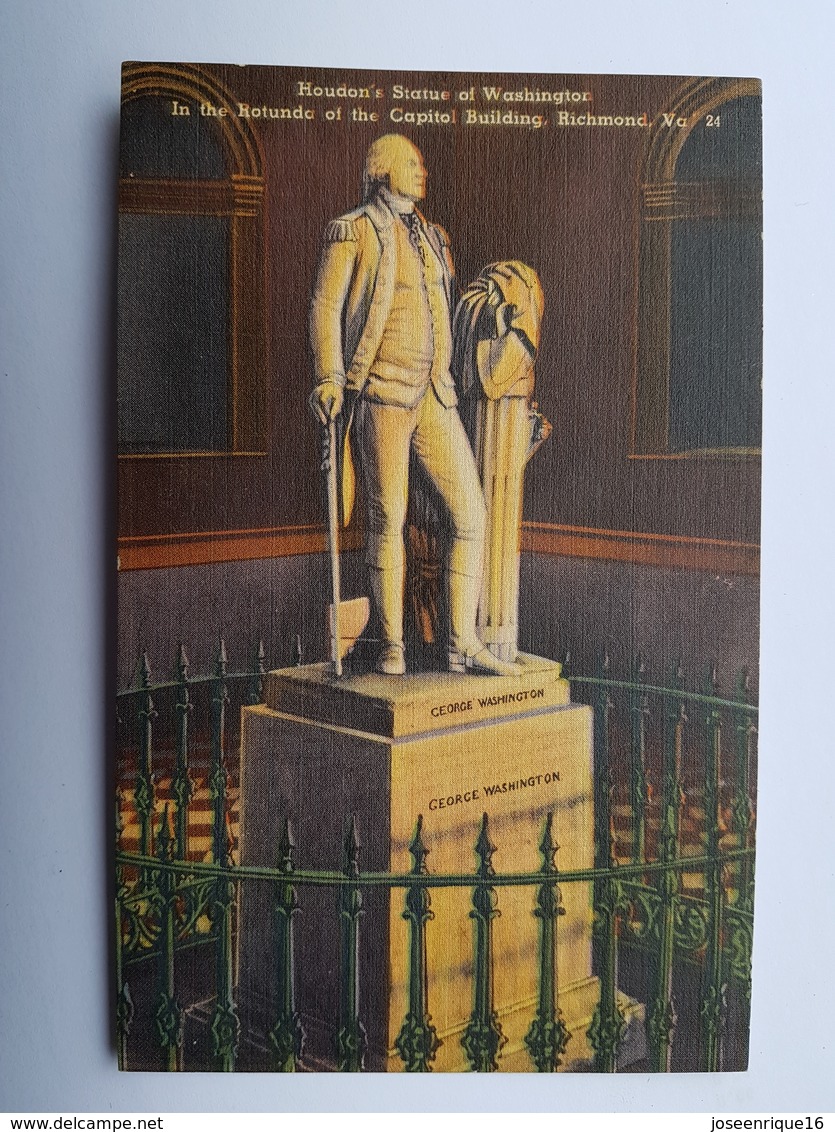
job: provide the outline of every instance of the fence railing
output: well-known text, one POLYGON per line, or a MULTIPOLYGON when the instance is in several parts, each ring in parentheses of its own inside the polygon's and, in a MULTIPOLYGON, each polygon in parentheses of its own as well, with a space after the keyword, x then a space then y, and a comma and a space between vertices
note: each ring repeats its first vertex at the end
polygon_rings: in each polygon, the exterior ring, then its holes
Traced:
POLYGON ((269 886, 273 911, 273 1015, 262 1036, 260 1060, 245 1067, 288 1071, 305 1065, 305 1003, 297 1001, 299 956, 294 951, 294 928, 312 890, 327 888, 338 894, 339 971, 331 1068, 351 1072, 366 1068, 366 1028, 361 1012, 359 945, 366 896, 380 888, 401 902, 408 933, 407 1008, 394 1048, 406 1071, 430 1071, 441 1043, 431 1017, 426 941, 434 891, 441 889, 469 889, 473 924, 472 1013, 460 1040, 471 1071, 500 1069, 504 1036, 494 1002, 493 926, 506 888, 530 890, 530 911, 537 919, 536 1000, 525 1039, 530 1068, 549 1073, 559 1069, 568 1039, 557 976, 563 889, 568 885, 586 885, 594 908, 594 966, 600 993, 586 1034, 596 1071, 617 1071, 626 1029, 622 988, 645 1005, 647 1055, 641 1067, 649 1070, 744 1068, 750 1000, 753 905, 755 706, 748 701, 747 682, 738 678, 733 699, 722 697, 714 671, 701 691, 688 690, 678 669, 672 688, 649 683, 640 657, 628 679, 613 679, 605 658, 596 676, 570 676, 573 698, 590 703, 594 714, 594 867, 561 871, 550 813, 543 824, 538 871, 497 873, 488 816, 474 832, 475 869, 469 873, 435 875, 428 866, 433 833, 419 816, 410 849, 412 868, 404 874, 361 870, 357 822, 346 814, 340 869, 307 868, 285 820, 274 866, 240 865, 235 853, 237 769, 229 740, 230 702, 260 703, 265 671, 264 649, 259 647, 252 670, 231 674, 222 644, 211 675, 192 678, 181 647, 173 680, 154 684, 146 658, 140 663, 138 687, 119 694, 121 728, 135 731, 120 746, 116 866, 116 1025, 120 1064, 128 1068, 239 1068, 244 1063, 235 970, 239 895, 253 885, 269 886), (188 1017, 202 1017, 207 1038, 196 1055, 183 1036, 188 1017), (168 697, 166 730, 157 742, 158 702, 168 697), (203 722, 192 719, 202 700, 203 722))

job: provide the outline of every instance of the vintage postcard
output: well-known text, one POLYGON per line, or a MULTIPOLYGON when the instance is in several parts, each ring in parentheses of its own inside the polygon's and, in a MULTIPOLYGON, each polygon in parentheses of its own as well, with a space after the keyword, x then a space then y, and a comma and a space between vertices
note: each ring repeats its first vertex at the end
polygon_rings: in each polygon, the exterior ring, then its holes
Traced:
POLYGON ((397 72, 130 62, 123 66, 119 190, 118 355, 118 681, 116 742, 115 1031, 121 1068, 165 1071, 658 1072, 742 1070, 747 1066, 754 895, 762 325, 761 89, 755 78, 397 72))

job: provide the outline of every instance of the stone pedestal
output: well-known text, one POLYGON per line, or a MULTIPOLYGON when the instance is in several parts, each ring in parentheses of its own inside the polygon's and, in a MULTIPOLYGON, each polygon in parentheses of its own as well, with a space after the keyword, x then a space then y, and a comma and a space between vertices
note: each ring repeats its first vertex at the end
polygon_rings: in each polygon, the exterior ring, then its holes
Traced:
MULTIPOLYGON (((541 866, 539 847, 546 815, 551 811, 560 869, 582 869, 593 865, 592 724, 590 708, 570 704, 568 685, 554 662, 523 656, 523 675, 512 679, 427 673, 403 678, 368 675, 333 681, 324 664, 272 672, 266 680, 266 705, 244 709, 241 760, 241 859, 243 864, 274 866, 283 819, 291 819, 298 867, 339 870, 347 820, 354 814, 360 839, 359 870, 404 873, 412 867, 408 847, 421 814, 430 874, 475 872, 474 847, 483 813, 488 814, 496 873, 533 872, 541 866)), ((392 1048, 407 1010, 408 926, 403 917, 404 889, 364 889, 359 961, 360 1015, 368 1035, 367 1068, 397 1070, 403 1066, 392 1048)), ((473 925, 470 887, 430 890, 433 918, 427 925, 429 1011, 442 1043, 433 1070, 467 1069, 460 1039, 472 1010, 473 925)), ((538 921, 533 915, 536 887, 497 887, 499 917, 493 921, 495 1006, 507 1041, 500 1067, 515 1070, 532 1068, 522 1042, 535 1012, 538 977, 538 921)), ((307 1055, 315 1065, 331 1067, 338 1006, 339 922, 336 891, 302 887, 295 919, 297 1002, 307 1035, 307 1055)), ((597 992, 591 973, 591 892, 587 882, 562 885, 565 913, 558 921, 558 968, 561 1010, 574 1037, 564 1059, 567 1067, 588 1061, 584 1034, 597 992)), ((242 899, 239 979, 245 1026, 250 1034, 266 1032, 274 1022, 273 893, 268 882, 249 883, 242 899)))

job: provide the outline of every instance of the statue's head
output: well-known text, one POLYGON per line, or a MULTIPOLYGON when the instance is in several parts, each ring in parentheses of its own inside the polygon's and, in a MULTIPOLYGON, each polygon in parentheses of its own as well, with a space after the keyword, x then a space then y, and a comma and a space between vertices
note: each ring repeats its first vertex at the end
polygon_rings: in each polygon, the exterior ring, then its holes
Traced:
POLYGON ((416 201, 424 199, 427 175, 421 153, 411 141, 402 135, 389 134, 376 139, 372 144, 367 154, 363 179, 363 200, 370 200, 381 187, 387 188, 394 194, 416 201))

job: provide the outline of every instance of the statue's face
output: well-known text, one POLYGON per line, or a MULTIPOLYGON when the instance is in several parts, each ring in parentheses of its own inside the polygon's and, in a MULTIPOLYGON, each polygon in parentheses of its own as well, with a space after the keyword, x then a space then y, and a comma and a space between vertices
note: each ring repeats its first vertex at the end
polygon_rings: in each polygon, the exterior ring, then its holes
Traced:
POLYGON ((392 151, 389 172, 389 187, 394 194, 416 201, 422 200, 425 195, 427 174, 420 151, 404 139, 392 151))

